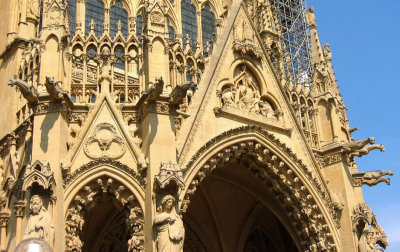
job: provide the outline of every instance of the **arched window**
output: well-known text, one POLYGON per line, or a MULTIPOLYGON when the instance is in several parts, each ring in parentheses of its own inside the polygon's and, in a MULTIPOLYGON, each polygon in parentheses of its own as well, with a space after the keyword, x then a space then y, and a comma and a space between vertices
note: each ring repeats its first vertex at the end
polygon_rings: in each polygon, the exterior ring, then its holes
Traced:
POLYGON ((70 37, 72 38, 74 36, 76 28, 76 0, 69 0, 68 3, 68 7, 69 21, 70 37))
POLYGON ((115 36, 118 31, 118 23, 120 20, 122 25, 122 29, 121 32, 125 35, 123 36, 127 36, 128 32, 128 14, 124 8, 123 7, 121 0, 117 0, 115 4, 110 8, 110 34, 111 36, 115 36))
POLYGON ((213 44, 216 40, 216 20, 215 16, 211 11, 210 5, 207 3, 204 8, 201 12, 202 32, 202 37, 203 49, 205 52, 206 48, 206 44, 211 41, 210 46, 210 50, 212 51, 213 44))
POLYGON ((123 57, 124 53, 123 52, 123 48, 122 48, 118 46, 118 47, 115 51, 115 55, 117 60, 114 64, 114 67, 119 68, 117 69, 125 70, 125 65, 123 57))
POLYGON ((182 24, 182 28, 184 39, 188 34, 190 38, 190 46, 192 47, 192 51, 196 49, 197 33, 197 25, 196 10, 195 6, 191 4, 191 0, 183 0, 181 4, 182 24))
POLYGON ((137 38, 139 38, 140 39, 142 35, 142 15, 138 15, 136 21, 136 32, 137 38))
POLYGON ((174 41, 175 37, 175 32, 174 28, 170 25, 170 21, 168 18, 167 23, 168 21, 168 25, 169 39, 172 41, 174 41))
POLYGON ((90 31, 90 27, 91 21, 92 19, 95 23, 94 31, 97 36, 101 36, 103 32, 104 28, 104 5, 102 1, 98 0, 86 0, 86 6, 85 23, 85 27, 86 35, 88 35, 90 31))

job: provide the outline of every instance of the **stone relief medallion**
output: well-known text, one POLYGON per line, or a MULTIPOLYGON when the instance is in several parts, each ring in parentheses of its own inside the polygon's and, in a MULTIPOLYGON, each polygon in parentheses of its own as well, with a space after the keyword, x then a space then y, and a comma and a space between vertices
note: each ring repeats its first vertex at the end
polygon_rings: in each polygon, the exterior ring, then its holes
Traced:
POLYGON ((118 136, 116 129, 112 124, 108 123, 101 123, 96 126, 92 135, 92 136, 87 139, 84 144, 84 151, 88 157, 95 159, 96 158, 106 157, 116 159, 120 157, 124 154, 126 150, 126 146, 121 137, 118 136))
POLYGON ((152 23, 159 23, 159 24, 163 22, 163 14, 159 12, 156 11, 156 12, 151 13, 150 19, 152 23))

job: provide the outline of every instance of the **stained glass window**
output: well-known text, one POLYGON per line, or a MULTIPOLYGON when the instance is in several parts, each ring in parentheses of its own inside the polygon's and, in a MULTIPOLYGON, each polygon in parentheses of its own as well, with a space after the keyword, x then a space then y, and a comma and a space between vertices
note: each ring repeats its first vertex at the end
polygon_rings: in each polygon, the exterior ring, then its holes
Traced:
POLYGON ((141 38, 142 34, 142 15, 138 15, 136 21, 136 34, 139 39, 141 38))
POLYGON ((72 38, 74 36, 76 28, 76 0, 69 0, 68 3, 68 7, 69 21, 70 37, 72 38))
POLYGON ((121 0, 117 0, 115 4, 110 8, 110 34, 111 36, 115 36, 118 31, 118 21, 121 21, 122 25, 122 32, 126 37, 128 33, 128 14, 124 8, 123 7, 121 0))
POLYGON ((168 18, 168 25, 169 39, 172 41, 174 41, 175 37, 175 32, 174 28, 170 25, 170 22, 168 18))
POLYGON ((184 39, 188 33, 190 40, 190 46, 192 47, 192 51, 196 49, 197 34, 197 25, 196 10, 195 6, 191 4, 191 0, 183 0, 181 4, 182 23, 183 37, 184 35, 184 39))
POLYGON ((203 49, 205 52, 206 48, 206 44, 211 41, 210 46, 210 50, 212 50, 213 42, 217 41, 216 40, 215 33, 216 35, 216 19, 214 15, 211 11, 210 9, 210 5, 207 3, 204 8, 201 12, 202 30, 202 37, 203 49))
POLYGON ((104 3, 99 0, 86 0, 86 4, 85 23, 85 27, 86 35, 88 35, 90 31, 90 27, 91 21, 92 19, 95 23, 94 31, 97 36, 101 36, 103 32, 104 28, 104 3))

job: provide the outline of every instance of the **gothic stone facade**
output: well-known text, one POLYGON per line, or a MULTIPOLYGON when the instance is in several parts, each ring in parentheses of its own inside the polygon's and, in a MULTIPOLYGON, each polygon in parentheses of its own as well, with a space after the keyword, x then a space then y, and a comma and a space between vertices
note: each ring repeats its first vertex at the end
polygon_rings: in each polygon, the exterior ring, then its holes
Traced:
POLYGON ((338 89, 332 66, 329 45, 320 45, 313 8, 305 12, 311 40, 313 74, 309 86, 300 81, 283 79, 285 50, 279 42, 280 32, 275 12, 269 1, 125 0, 18 0, 10 2, 1 1, 0 52, 0 228, 0 251, 12 251, 25 238, 38 238, 45 241, 56 251, 351 251, 375 251, 388 245, 386 236, 368 205, 363 201, 362 185, 389 184, 392 171, 359 171, 354 160, 376 149, 384 150, 383 145, 374 145, 374 139, 356 140, 352 139, 345 106, 338 89))

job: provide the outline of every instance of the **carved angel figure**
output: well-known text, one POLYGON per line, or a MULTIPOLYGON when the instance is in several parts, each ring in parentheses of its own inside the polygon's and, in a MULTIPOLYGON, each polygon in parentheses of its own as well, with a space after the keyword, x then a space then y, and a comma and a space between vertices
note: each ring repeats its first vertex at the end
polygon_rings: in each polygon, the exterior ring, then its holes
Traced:
POLYGON ((162 198, 161 204, 156 215, 154 219, 154 224, 156 228, 157 232, 157 252, 182 252, 183 250, 184 234, 185 232, 182 219, 176 212, 174 207, 175 199, 172 195, 167 195, 162 198))
POLYGON ((32 195, 30 202, 30 217, 29 215, 27 226, 26 226, 23 239, 34 238, 38 238, 46 241, 47 243, 52 244, 54 236, 54 228, 52 224, 52 218, 43 205, 42 197, 38 195, 32 195))

